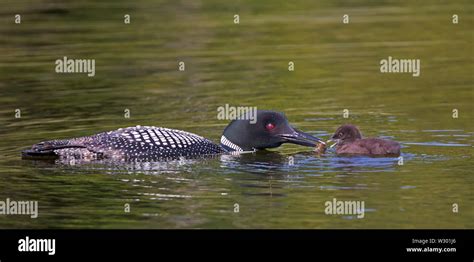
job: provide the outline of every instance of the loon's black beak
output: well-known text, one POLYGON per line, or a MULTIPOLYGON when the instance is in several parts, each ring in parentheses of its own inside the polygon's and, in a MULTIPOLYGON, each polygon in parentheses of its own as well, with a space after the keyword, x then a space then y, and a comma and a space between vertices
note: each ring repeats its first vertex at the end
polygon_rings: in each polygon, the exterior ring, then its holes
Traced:
POLYGON ((282 134, 278 135, 286 142, 296 144, 304 146, 313 147, 317 146, 319 142, 320 143, 325 144, 322 140, 309 134, 303 132, 299 130, 293 128, 292 133, 286 134, 282 134))

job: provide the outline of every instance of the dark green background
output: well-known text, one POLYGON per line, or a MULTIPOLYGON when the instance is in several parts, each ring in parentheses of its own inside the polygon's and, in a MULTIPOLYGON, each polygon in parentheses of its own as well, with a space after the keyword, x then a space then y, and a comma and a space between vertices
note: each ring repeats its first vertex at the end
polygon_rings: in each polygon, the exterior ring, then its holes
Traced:
POLYGON ((0 228, 473 228, 473 53, 472 1, 110 1, 7 1, 1 3, 0 14, 0 199, 39 200, 39 218, 32 219, 22 216, 0 216, 0 228), (216 108, 226 104, 247 106, 284 111, 294 126, 326 139, 340 124, 349 122, 359 126, 364 135, 387 137, 402 142, 405 165, 397 166, 397 158, 337 157, 332 153, 319 157, 312 154, 310 148, 285 145, 272 153, 171 163, 154 163, 147 166, 57 165, 20 160, 20 151, 41 140, 81 136, 138 124, 183 129, 218 141, 227 122, 218 120, 216 108), (324 215, 324 201, 339 200, 363 200, 367 209, 364 219, 324 215), (388 57, 421 59, 421 76, 416 78, 408 74, 379 74, 379 61, 388 57), (96 59, 96 77, 90 78, 83 74, 56 74, 54 61, 63 57, 96 59), (186 63, 186 72, 177 71, 178 60, 186 63), (132 23, 128 26, 123 23, 123 14, 130 14, 132 23), (124 203, 131 203, 132 213, 124 214, 123 208, 124 203), (14 14, 22 14, 22 24, 14 24, 14 14), (350 14, 350 24, 342 24, 342 14, 350 14), (288 61, 295 61, 295 72, 287 71, 288 61), (456 25, 451 23, 452 14, 458 14, 460 23, 456 25), (233 24, 233 14, 240 14, 240 25, 233 24), (342 118, 342 109, 350 110, 350 119, 342 118), (453 203, 458 203, 460 212, 456 214, 451 211, 453 203), (132 118, 124 119, 124 108, 130 109, 132 118), (17 108, 22 110, 22 119, 13 118, 17 108), (459 109, 459 119, 452 119, 453 108, 459 109), (240 213, 233 213, 234 203, 240 203, 240 213), (288 166, 289 156, 295 157, 295 166, 288 166))

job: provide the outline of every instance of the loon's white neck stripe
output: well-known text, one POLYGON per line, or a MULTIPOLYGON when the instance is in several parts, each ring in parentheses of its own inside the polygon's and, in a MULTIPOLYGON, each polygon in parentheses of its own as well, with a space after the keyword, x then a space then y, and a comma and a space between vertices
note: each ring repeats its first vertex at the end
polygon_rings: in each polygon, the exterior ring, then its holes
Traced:
POLYGON ((245 151, 242 148, 237 145, 233 143, 229 140, 223 135, 222 137, 221 135, 221 142, 220 140, 221 144, 222 144, 236 151, 245 151))

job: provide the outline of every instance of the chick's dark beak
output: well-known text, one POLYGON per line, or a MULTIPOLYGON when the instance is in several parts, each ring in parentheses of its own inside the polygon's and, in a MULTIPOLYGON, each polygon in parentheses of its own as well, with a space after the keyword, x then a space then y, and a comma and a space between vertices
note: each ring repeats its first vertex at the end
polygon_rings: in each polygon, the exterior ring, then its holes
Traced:
POLYGON ((320 143, 325 144, 322 140, 309 134, 303 132, 299 130, 292 128, 292 132, 278 135, 284 140, 284 142, 296 144, 304 146, 313 147, 317 146, 319 142, 320 143))

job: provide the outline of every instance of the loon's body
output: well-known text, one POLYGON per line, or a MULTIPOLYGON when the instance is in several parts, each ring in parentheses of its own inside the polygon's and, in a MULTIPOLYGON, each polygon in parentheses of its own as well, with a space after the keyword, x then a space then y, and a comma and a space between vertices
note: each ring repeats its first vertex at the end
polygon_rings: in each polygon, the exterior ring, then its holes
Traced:
POLYGON ((139 159, 152 159, 186 157, 223 153, 224 149, 220 146, 203 137, 185 131, 149 126, 138 126, 134 127, 123 128, 113 131, 100 133, 96 135, 62 140, 55 140, 39 143, 33 146, 31 150, 24 151, 24 155, 34 156, 35 152, 52 154, 61 157, 71 157, 79 159, 99 159, 106 158, 116 160, 139 159))
POLYGON ((331 140, 337 141, 336 145, 336 154, 341 155, 357 155, 380 156, 399 156, 401 152, 400 148, 401 148, 400 144, 397 142, 389 140, 377 138, 363 138, 359 130, 356 126, 347 124, 338 128, 334 134, 331 138, 331 140))
POLYGON ((33 145, 31 149, 22 152, 23 158, 38 158, 49 157, 70 158, 87 160, 108 159, 123 161, 136 159, 145 160, 152 160, 185 157, 196 157, 206 155, 212 155, 233 152, 254 151, 260 149, 277 147, 284 143, 288 142, 308 146, 312 146, 321 141, 319 139, 303 133, 292 128, 282 114, 270 111, 257 111, 261 119, 254 124, 244 120, 233 120, 224 131, 219 145, 205 138, 195 134, 179 130, 149 126, 140 126, 124 128, 113 131, 100 133, 90 136, 60 140, 50 140, 33 145))

